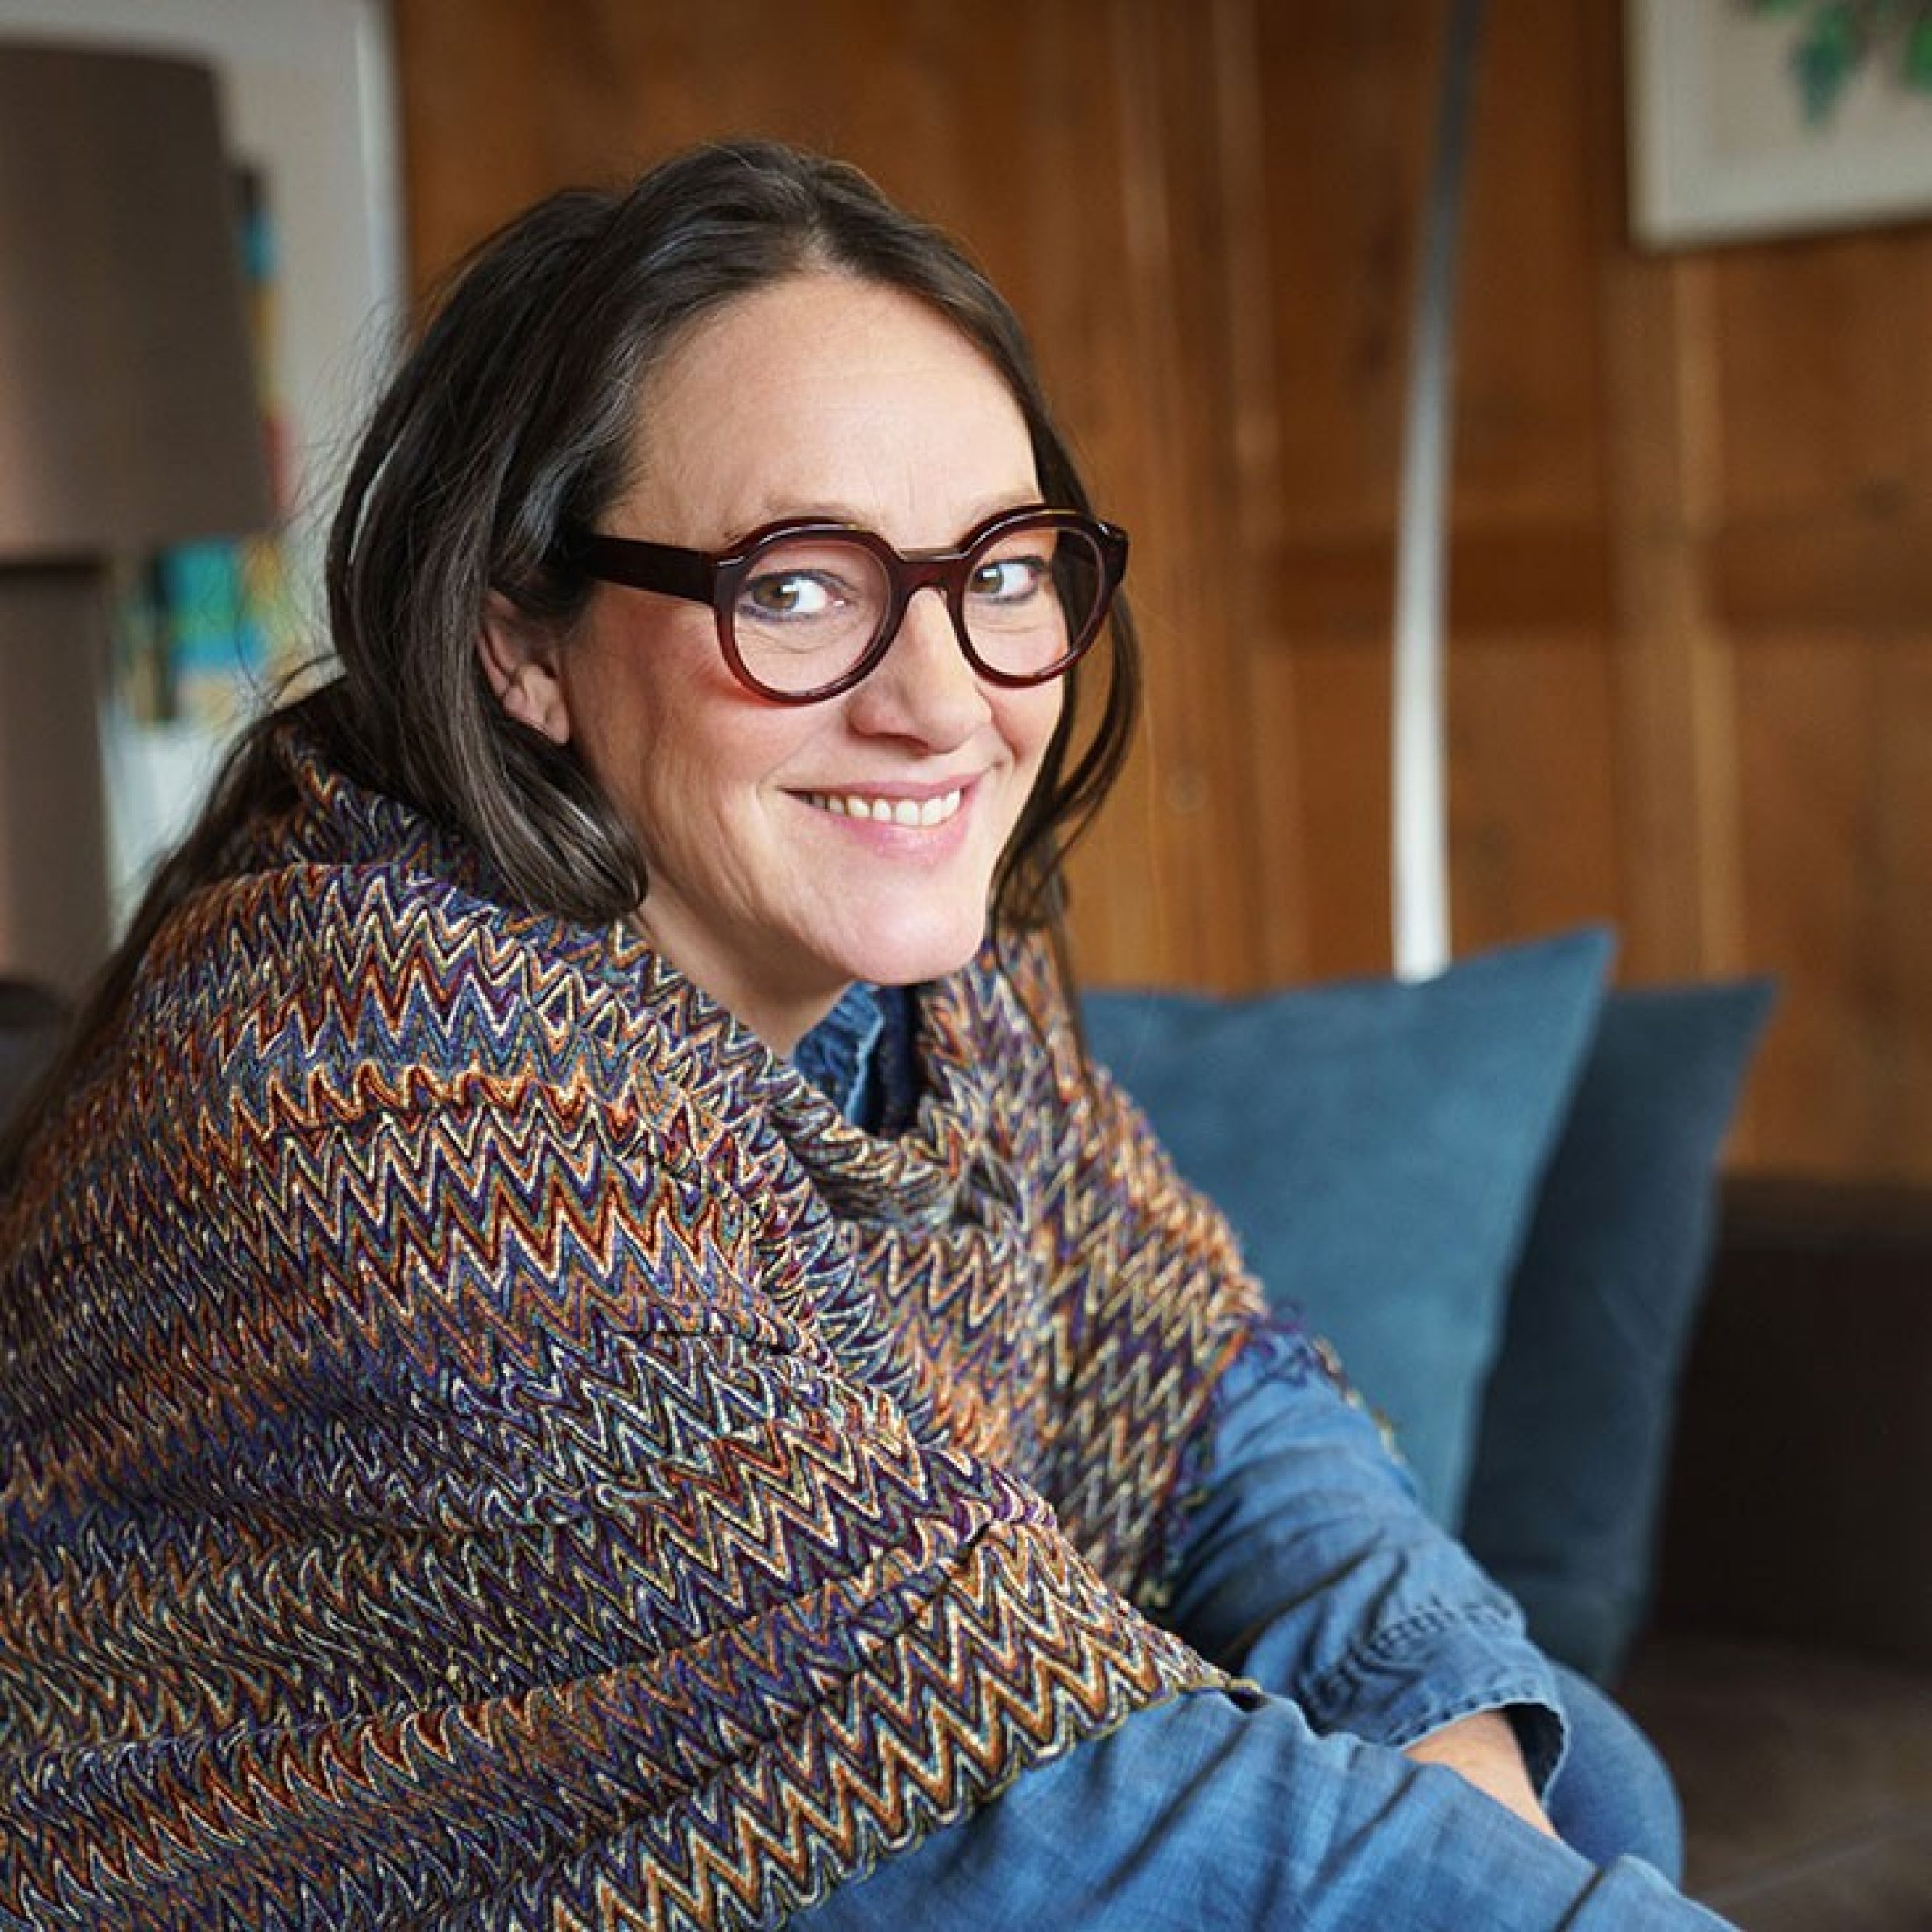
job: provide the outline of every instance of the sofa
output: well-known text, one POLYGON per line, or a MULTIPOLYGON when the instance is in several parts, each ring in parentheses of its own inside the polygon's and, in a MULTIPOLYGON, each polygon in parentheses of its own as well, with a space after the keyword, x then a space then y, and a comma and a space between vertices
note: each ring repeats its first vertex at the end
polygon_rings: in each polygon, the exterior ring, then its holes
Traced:
POLYGON ((1617 1688, 1673 1764, 1687 1810, 1692 1887, 1753 1932, 1925 1932, 1932 1923, 1932 1197, 1912 1192, 1755 1176, 1726 1183, 1702 1313, 1681 1384, 1676 1443, 1667 1473, 1652 1606, 1617 1688))

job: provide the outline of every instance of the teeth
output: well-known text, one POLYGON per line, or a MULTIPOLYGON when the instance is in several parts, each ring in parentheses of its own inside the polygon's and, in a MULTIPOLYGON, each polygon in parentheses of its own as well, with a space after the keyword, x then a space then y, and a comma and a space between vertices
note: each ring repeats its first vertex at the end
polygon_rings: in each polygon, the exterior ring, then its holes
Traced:
POLYGON ((915 829, 934 827, 950 819, 960 808, 963 793, 957 788, 923 800, 869 798, 859 795, 820 794, 809 795, 811 803, 835 815, 915 829))

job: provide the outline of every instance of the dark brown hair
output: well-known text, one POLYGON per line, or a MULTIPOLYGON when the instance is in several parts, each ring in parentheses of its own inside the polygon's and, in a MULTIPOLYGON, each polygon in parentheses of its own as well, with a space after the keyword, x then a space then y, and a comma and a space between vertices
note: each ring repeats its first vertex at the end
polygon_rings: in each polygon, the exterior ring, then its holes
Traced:
MULTIPOLYGON (((160 870, 83 1017, 67 1065, 79 1061, 119 1007, 152 936, 182 896, 215 875, 247 820, 287 793, 273 739, 291 710, 352 776, 463 830, 527 904, 580 921, 608 922, 636 908, 649 883, 636 840, 578 757, 507 717, 487 685, 478 647, 485 599, 493 591, 567 633, 591 588, 555 562, 566 527, 592 527, 627 484, 640 383, 687 330, 733 298, 805 270, 823 268, 894 287, 932 305, 988 357, 1024 412, 1045 502, 1086 511, 1093 506, 1044 397, 1024 332, 1009 305, 953 240, 897 207, 853 167, 775 143, 747 139, 693 149, 664 162, 625 192, 564 191, 538 203, 471 252, 376 407, 350 469, 327 549, 327 596, 337 673, 317 692, 260 720, 241 737, 189 837, 160 870)), ((1130 615, 1116 604, 1112 641, 1070 673, 1067 704, 995 882, 994 929, 1061 929, 1064 853, 1109 789, 1126 753, 1138 704, 1138 658, 1130 615)), ((0 1144, 2 1181, 19 1143, 0 1144)))

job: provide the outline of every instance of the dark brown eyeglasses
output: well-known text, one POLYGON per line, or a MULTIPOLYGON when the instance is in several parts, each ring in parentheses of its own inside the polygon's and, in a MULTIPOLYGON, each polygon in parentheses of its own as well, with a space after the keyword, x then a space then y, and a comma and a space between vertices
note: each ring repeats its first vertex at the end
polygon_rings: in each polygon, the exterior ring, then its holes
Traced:
POLYGON ((1080 512, 1034 506, 1003 512, 980 524, 954 549, 903 554, 874 532, 843 523, 792 520, 763 527, 728 552, 712 553, 591 532, 566 538, 558 561, 596 579, 710 605, 721 648, 732 672, 750 690, 774 702, 799 705, 829 699, 855 686, 883 659, 916 591, 935 587, 944 596, 963 654, 980 675, 1002 686, 1033 686, 1063 675, 1097 637, 1125 569, 1129 539, 1119 527, 1080 512))

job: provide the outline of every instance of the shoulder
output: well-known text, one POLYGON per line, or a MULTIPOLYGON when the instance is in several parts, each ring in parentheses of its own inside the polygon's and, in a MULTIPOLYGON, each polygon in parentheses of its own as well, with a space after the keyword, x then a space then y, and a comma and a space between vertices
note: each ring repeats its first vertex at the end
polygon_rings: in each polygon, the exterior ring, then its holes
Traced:
POLYGON ((85 1144, 86 1115, 119 1114, 103 1146, 139 1152, 156 1222, 198 1221, 261 1251, 234 1262, 283 1281, 288 1254, 302 1257, 297 1275, 330 1279, 347 1253, 362 1254, 397 1282, 481 1271, 478 1279, 511 1280, 510 1234, 555 1268, 579 1252, 610 1257, 636 1246, 637 1285, 685 1318, 758 1324, 745 1297, 756 1274, 749 1245, 765 1218, 756 1123, 725 1116, 684 1077, 651 1007, 612 964, 609 937, 534 920, 439 873, 398 861, 280 865, 209 889, 155 949, 112 1060, 65 1124, 67 1144, 85 1144))
POLYGON ((299 1128, 460 1101, 471 1105, 548 1090, 579 1106, 616 1106, 648 1119, 658 1109, 640 1101, 665 1061, 634 970, 619 961, 612 934, 516 904, 460 837, 407 805, 358 787, 291 746, 292 795, 284 807, 248 822, 222 874, 185 897, 156 933, 142 961, 96 1091, 134 1094, 252 1140, 279 1123, 299 1128))
POLYGON ((192 895, 157 936, 136 982, 129 1022, 217 1048, 231 1068, 272 1065, 319 1073, 365 1064, 425 1070, 557 1073, 608 1036, 614 997, 597 974, 601 936, 515 911, 400 853, 354 860, 294 857, 221 880, 192 895))

